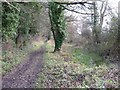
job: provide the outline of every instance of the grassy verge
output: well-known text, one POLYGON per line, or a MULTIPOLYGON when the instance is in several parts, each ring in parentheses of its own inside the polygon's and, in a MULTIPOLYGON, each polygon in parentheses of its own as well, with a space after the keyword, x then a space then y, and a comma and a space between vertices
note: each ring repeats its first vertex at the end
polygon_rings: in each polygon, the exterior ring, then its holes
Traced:
POLYGON ((46 52, 44 56, 44 67, 42 68, 42 72, 40 72, 38 80, 36 82, 35 87, 38 88, 44 88, 44 84, 43 86, 44 82, 44 80, 45 80, 49 79, 46 77, 46 74, 48 71, 49 73, 48 68, 50 69, 54 67, 56 65, 61 64, 59 63, 64 63, 63 58, 64 57, 61 57, 59 53, 52 53, 54 46, 50 45, 51 44, 46 44, 46 52), (58 58, 59 58, 59 59, 58 60, 58 58), (43 71, 44 71, 44 72, 43 73, 43 71))
POLYGON ((22 61, 26 59, 26 58, 29 54, 29 53, 34 51, 40 48, 41 45, 43 45, 43 41, 41 39, 40 42, 35 41, 31 41, 33 42, 27 44, 27 46, 23 47, 23 49, 22 50, 15 48, 13 49, 15 50, 4 52, 3 50, 2 55, 2 61, 1 59, 0 63, 2 66, 2 70, 1 68, 0 74, 4 75, 10 71, 13 70, 11 69, 15 67, 13 66, 16 66, 22 62, 22 61))
POLYGON ((101 57, 100 57, 95 54, 91 53, 87 53, 75 48, 68 44, 64 44, 61 52, 51 53, 53 50, 53 45, 48 43, 47 45, 46 43, 46 48, 47 52, 45 54, 44 61, 44 65, 37 81, 35 87, 38 88, 107 88, 116 87, 118 86, 118 69, 114 68, 112 69, 108 68, 104 62, 101 62, 101 57), (95 63, 90 63, 93 62, 95 63), (116 72, 117 74, 115 74, 116 72))
POLYGON ((90 67, 97 66, 102 65, 100 64, 105 64, 105 62, 102 58, 102 56, 101 58, 98 54, 94 53, 91 53, 85 52, 78 48, 75 48, 72 53, 74 54, 72 54, 74 59, 74 60, 80 63, 82 63, 90 67))

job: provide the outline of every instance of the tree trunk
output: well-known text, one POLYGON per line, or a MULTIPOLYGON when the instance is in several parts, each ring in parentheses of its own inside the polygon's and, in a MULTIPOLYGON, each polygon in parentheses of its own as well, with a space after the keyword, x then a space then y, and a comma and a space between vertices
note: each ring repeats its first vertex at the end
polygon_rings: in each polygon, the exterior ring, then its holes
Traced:
POLYGON ((64 18, 63 9, 64 8, 60 5, 54 2, 50 2, 49 5, 49 16, 51 24, 51 30, 53 34, 55 45, 54 52, 59 51, 60 51, 63 41, 65 38, 65 32, 64 34, 65 27, 64 29, 65 25, 65 22, 63 18, 64 18))
POLYGON ((99 34, 100 34, 96 26, 97 26, 97 13, 96 15, 97 11, 96 4, 94 1, 94 7, 93 5, 94 10, 93 23, 93 37, 94 45, 97 49, 97 45, 100 43, 99 34))
POLYGON ((119 61, 120 55, 120 2, 119 0, 118 7, 118 29, 117 38, 116 42, 117 40, 117 49, 118 59, 119 61))

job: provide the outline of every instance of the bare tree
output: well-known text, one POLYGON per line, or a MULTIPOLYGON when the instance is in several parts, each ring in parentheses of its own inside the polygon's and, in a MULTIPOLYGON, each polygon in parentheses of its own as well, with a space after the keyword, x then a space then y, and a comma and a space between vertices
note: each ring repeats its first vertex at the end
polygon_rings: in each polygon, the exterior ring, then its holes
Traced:
POLYGON ((100 25, 99 23, 100 27, 100 29, 101 31, 102 27, 105 15, 107 8, 108 4, 108 0, 104 0, 106 1, 102 1, 102 4, 100 10, 100 25))

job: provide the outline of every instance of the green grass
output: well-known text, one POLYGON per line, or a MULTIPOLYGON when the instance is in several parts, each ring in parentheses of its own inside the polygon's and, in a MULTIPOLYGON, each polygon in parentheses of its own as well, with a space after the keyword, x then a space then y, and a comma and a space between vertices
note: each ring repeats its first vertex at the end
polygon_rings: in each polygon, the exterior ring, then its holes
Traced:
MULTIPOLYGON (((2 64, 2 74, 4 75, 8 72, 15 66, 17 65, 24 60, 25 57, 28 53, 26 51, 22 51, 22 50, 15 50, 11 55, 10 52, 7 52, 5 57, 5 56, 3 61, 1 61, 1 64, 2 64)), ((3 56, 4 56, 4 55, 3 56)))
POLYGON ((72 53, 74 54, 72 54, 74 59, 74 60, 80 62, 78 63, 82 63, 88 66, 92 66, 97 65, 98 66, 104 63, 105 63, 103 59, 102 60, 102 56, 101 58, 98 54, 94 53, 85 52, 79 49, 74 49, 72 53))
POLYGON ((44 86, 42 81, 47 80, 47 79, 44 73, 45 72, 49 72, 47 70, 49 69, 45 69, 45 68, 49 68, 50 69, 57 65, 64 63, 64 58, 59 55, 61 54, 57 53, 52 53, 54 48, 54 46, 50 45, 47 43, 45 44, 46 48, 46 51, 44 57, 44 63, 43 61, 44 65, 44 71, 43 69, 44 72, 40 72, 39 77, 36 82, 35 85, 36 88, 45 88, 42 86, 44 86))
POLYGON ((60 56, 60 55, 59 51, 58 53, 52 53, 54 48, 54 47, 48 44, 46 44, 46 48, 47 52, 45 54, 44 59, 44 63, 49 66, 53 66, 57 64, 63 63, 64 62, 64 58, 60 56))
POLYGON ((118 84, 117 83, 116 81, 112 81, 115 79, 106 78, 108 79, 103 80, 102 76, 103 76, 108 73, 109 68, 106 65, 101 57, 95 53, 91 53, 85 52, 80 49, 77 49, 72 46, 68 45, 67 44, 63 45, 62 51, 61 52, 51 53, 52 52, 54 48, 53 45, 47 44, 46 43, 46 48, 47 52, 45 53, 44 60, 44 65, 41 72, 40 73, 35 85, 36 88, 46 88, 50 87, 55 88, 59 87, 59 83, 62 82, 63 84, 66 83, 72 79, 75 75, 84 74, 86 76, 84 82, 83 80, 83 85, 77 86, 73 84, 70 85, 70 87, 73 87, 80 88, 78 87, 89 88, 92 86, 102 88, 105 82, 105 84, 109 84, 109 83, 114 86, 118 84), (64 62, 64 57, 68 57, 72 60, 66 62, 65 60, 64 62), (67 74, 64 73, 65 69, 67 73, 67 74), (53 78, 52 81, 53 79, 52 83, 50 78, 53 78), (64 79, 64 75, 68 75, 65 77, 64 79), (47 85, 48 82, 51 85, 47 85), (67 79, 65 78, 68 77, 67 79), (112 84, 115 83, 114 85, 112 84), (64 81, 65 80, 67 81, 64 81))

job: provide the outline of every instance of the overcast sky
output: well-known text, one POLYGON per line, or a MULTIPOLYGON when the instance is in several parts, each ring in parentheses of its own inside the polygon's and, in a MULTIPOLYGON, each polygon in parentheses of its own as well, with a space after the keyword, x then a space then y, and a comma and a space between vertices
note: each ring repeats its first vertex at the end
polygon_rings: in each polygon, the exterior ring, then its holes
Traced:
POLYGON ((118 7, 118 3, 120 0, 108 0, 109 3, 111 7, 115 8, 116 10, 118 7))
MULTIPOLYGON (((108 0, 108 4, 112 8, 112 10, 114 12, 118 11, 118 3, 120 0, 108 0)), ((110 19, 109 16, 104 18, 105 22, 103 23, 103 26, 106 26, 107 27, 108 25, 106 24, 106 22, 110 22, 110 19), (107 25, 107 26, 106 25, 107 25)), ((82 23, 79 23, 79 27, 77 31, 78 33, 81 34, 82 23)), ((80 17, 80 15, 77 14, 75 14, 76 13, 72 14, 72 12, 71 13, 72 15, 73 15, 78 18, 77 19, 81 19, 82 17, 80 17)), ((82 0, 79 0, 79 1, 82 1, 82 0)), ((97 0, 94 0, 97 1, 97 0)), ((75 0, 74 0, 75 1, 75 0)), ((78 0, 77 1, 78 1, 78 0)), ((88 0, 87 1, 88 1, 88 0)), ((70 14, 70 13, 69 14, 70 14)), ((81 21, 81 20, 80 20, 81 21)))

